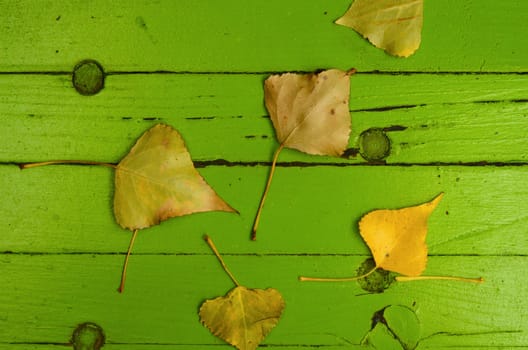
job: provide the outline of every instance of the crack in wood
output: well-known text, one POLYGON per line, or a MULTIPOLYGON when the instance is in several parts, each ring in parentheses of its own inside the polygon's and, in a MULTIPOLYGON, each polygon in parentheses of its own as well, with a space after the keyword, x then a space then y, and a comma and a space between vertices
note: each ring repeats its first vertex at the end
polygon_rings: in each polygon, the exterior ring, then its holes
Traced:
MULTIPOLYGON (((429 335, 423 338, 418 341, 418 346, 423 342, 435 337, 441 336, 452 337, 467 337, 483 335, 489 335, 510 334, 514 334, 525 333, 521 330, 498 330, 496 331, 490 331, 474 332, 460 333, 444 331, 436 332, 429 335)), ((526 345, 515 345, 514 348, 524 348, 526 345)), ((504 346, 510 348, 509 344, 504 346)), ((497 346, 493 346, 494 349, 497 346)), ((471 345, 467 347, 472 347, 471 345)), ((498 346, 501 348, 503 346, 498 346)))
POLYGON ((426 104, 411 104, 407 105, 403 105, 389 106, 379 107, 360 109, 356 109, 349 111, 352 112, 382 112, 401 109, 411 109, 413 108, 426 106, 426 104))
MULTIPOLYGON (((418 104, 398 105, 390 106, 374 107, 370 108, 354 109, 350 110, 351 113, 364 112, 384 112, 393 110, 406 109, 413 109, 413 108, 430 106, 431 104, 422 103, 418 104)), ((527 103, 528 99, 503 99, 501 100, 480 100, 464 102, 449 102, 439 103, 442 105, 450 106, 454 105, 467 104, 488 104, 511 103, 527 103)))

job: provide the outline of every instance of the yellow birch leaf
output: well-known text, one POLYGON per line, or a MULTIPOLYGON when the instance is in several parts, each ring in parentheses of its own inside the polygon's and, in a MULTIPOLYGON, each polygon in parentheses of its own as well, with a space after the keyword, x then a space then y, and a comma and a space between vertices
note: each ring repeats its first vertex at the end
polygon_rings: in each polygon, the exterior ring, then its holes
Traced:
POLYGON ((470 278, 451 276, 421 276, 427 265, 427 249, 426 240, 428 219, 443 197, 443 193, 441 193, 429 202, 414 206, 394 210, 388 209, 372 211, 363 216, 359 223, 360 234, 370 249, 374 259, 375 265, 371 270, 354 277, 344 277, 332 278, 299 276, 300 281, 320 281, 324 282, 355 281, 369 277, 378 269, 382 269, 402 274, 404 276, 397 276, 395 281, 440 280, 447 280, 477 283, 484 282, 483 278, 470 278))
POLYGON ((352 28, 366 38, 374 45, 393 55, 407 57, 414 53, 420 46, 423 21, 423 0, 355 0, 345 14, 334 23, 352 28))
POLYGON ((371 251, 377 267, 409 276, 419 276, 425 269, 427 261, 427 246, 425 241, 427 232, 427 222, 430 215, 443 197, 443 192, 431 201, 420 205, 394 210, 375 210, 365 215, 359 222, 359 229, 361 235, 371 251))
POLYGON ((252 233, 252 239, 256 239, 256 233, 260 219, 260 213, 263 207, 272 179, 279 154, 284 147, 295 149, 309 154, 320 155, 339 156, 344 152, 348 145, 351 128, 351 122, 349 108, 350 82, 350 76, 355 70, 347 72, 335 69, 331 69, 315 74, 300 74, 288 73, 280 75, 273 75, 266 79, 264 85, 265 103, 275 130, 277 138, 280 144, 274 155, 269 177, 256 215, 252 233))
POLYGON ((116 168, 115 175, 114 213, 117 222, 124 228, 132 230, 146 228, 172 217, 207 211, 218 211, 237 212, 223 201, 205 181, 196 170, 182 138, 178 132, 168 125, 158 124, 143 134, 130 151, 119 163, 116 168))
POLYGON ((205 301, 200 308, 199 313, 202 323, 215 335, 241 350, 255 350, 261 342, 277 324, 284 308, 284 301, 281 294, 277 290, 272 288, 264 289, 250 289, 243 286, 237 286, 224 296, 205 301))

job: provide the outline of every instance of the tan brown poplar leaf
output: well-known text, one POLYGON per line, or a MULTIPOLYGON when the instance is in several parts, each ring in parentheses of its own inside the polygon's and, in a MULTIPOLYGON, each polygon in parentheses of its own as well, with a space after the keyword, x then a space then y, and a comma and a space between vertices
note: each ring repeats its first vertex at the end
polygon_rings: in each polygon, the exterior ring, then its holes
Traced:
POLYGON ((266 79, 264 86, 265 92, 265 103, 270 115, 280 146, 296 149, 309 154, 337 156, 341 155, 348 145, 351 123, 349 108, 350 82, 350 73, 336 69, 332 69, 315 74, 300 74, 288 73, 280 75, 273 75, 266 79))
POLYGON ((260 220, 260 216, 273 176, 278 157, 283 148, 292 148, 310 154, 317 155, 340 156, 348 146, 351 124, 349 108, 350 82, 350 76, 355 70, 345 71, 331 69, 315 74, 301 74, 289 73, 278 75, 272 75, 264 81, 265 103, 274 127, 279 146, 275 152, 267 183, 260 202, 253 226, 251 238, 256 240, 256 233, 260 220))

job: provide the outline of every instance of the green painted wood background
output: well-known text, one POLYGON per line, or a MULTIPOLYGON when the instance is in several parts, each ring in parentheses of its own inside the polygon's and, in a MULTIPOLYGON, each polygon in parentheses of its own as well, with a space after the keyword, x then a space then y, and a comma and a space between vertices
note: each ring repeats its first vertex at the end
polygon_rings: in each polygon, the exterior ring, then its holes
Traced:
POLYGON ((362 339, 371 338, 371 349, 401 349, 404 332, 414 328, 403 317, 371 328, 374 313, 390 305, 401 305, 418 319, 417 349, 495 349, 528 348, 528 228, 528 74, 528 1, 426 0, 422 47, 409 59, 392 58, 369 44, 352 30, 332 24, 348 7, 351 0, 211 1, 24 1, 0 1, 0 349, 67 349, 76 325, 89 321, 101 325, 108 340, 103 349, 230 349, 198 323, 197 309, 204 299, 222 295, 233 286, 201 238, 209 232, 239 280, 250 287, 275 287, 283 293, 287 305, 282 319, 263 344, 270 349, 361 349, 362 339), (134 249, 125 294, 116 293, 120 271, 130 235, 115 224, 112 212, 113 170, 89 166, 59 166, 20 171, 17 163, 55 159, 88 159, 117 163, 143 131, 161 121, 180 130, 203 177, 241 214, 207 213, 173 219, 140 233, 134 249), (358 153, 347 158, 314 157, 285 149, 263 215, 258 242, 249 242, 249 232, 277 142, 263 103, 262 81, 271 73, 355 67, 359 72, 351 78, 352 151, 358 148, 359 134, 372 127, 385 128, 393 146, 384 164, 367 163, 358 153), (392 284, 383 294, 367 294, 355 283, 298 283, 297 275, 351 276, 370 253, 358 234, 357 223, 362 214, 377 208, 396 208, 424 202, 443 190, 445 197, 431 217, 427 242, 431 251, 426 274, 446 274, 486 278, 483 285, 436 281, 392 284), (85 58, 99 61, 107 73, 104 90, 93 96, 82 96, 71 86, 72 67, 85 58), (399 321, 404 325, 396 340, 387 328, 396 329, 399 321))

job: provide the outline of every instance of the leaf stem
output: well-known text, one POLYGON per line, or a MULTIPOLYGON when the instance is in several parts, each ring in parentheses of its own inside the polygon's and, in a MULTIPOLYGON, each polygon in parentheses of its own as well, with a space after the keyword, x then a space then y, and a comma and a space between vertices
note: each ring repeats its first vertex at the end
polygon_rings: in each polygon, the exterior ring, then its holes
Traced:
POLYGON ((252 240, 256 240, 256 233, 259 225, 261 213, 268 193, 276 167, 276 163, 278 159, 280 153, 284 147, 284 144, 281 144, 275 152, 273 158, 272 164, 266 185, 266 186, 261 198, 258 210, 255 217, 254 224, 252 229, 251 238, 252 240))
POLYGON ((234 276, 228 268, 217 249, 212 240, 208 235, 204 235, 204 239, 218 259, 224 270, 228 275, 237 287, 241 285, 239 283, 234 276))
POLYGON ((399 282, 405 282, 423 280, 449 280, 465 282, 476 283, 483 283, 484 279, 482 277, 476 278, 455 277, 451 276, 398 276, 394 279, 399 282))
POLYGON ((25 169, 38 167, 42 166, 53 165, 64 165, 68 164, 83 165, 95 165, 109 167, 114 168, 118 167, 115 164, 102 162, 93 161, 79 160, 54 160, 52 161, 39 162, 29 163, 23 163, 19 164, 20 169, 25 169))
POLYGON ((139 230, 135 229, 131 238, 123 267, 120 286, 119 285, 118 292, 121 293, 124 291, 125 282, 126 280, 127 268, 130 254, 139 230))
POLYGON ((364 274, 357 276, 353 277, 335 278, 324 278, 310 277, 300 276, 299 279, 300 281, 323 282, 337 282, 354 281, 368 277, 370 275, 378 269, 377 265, 374 268, 364 274))

